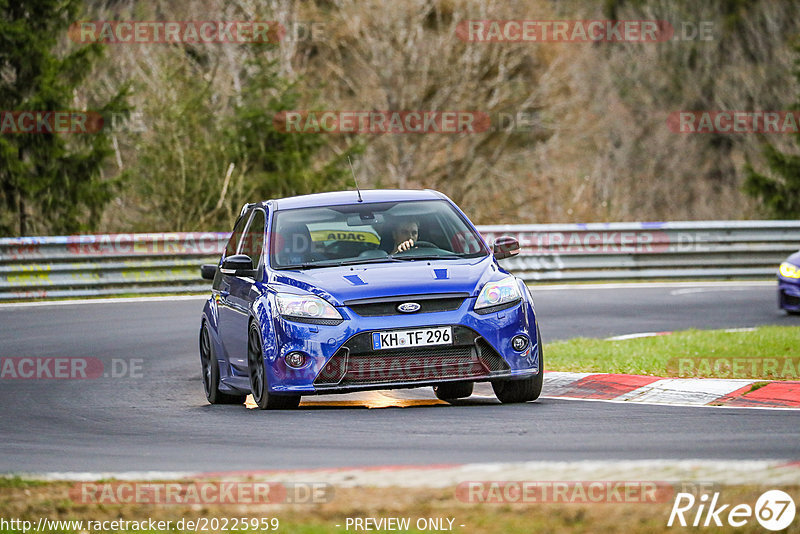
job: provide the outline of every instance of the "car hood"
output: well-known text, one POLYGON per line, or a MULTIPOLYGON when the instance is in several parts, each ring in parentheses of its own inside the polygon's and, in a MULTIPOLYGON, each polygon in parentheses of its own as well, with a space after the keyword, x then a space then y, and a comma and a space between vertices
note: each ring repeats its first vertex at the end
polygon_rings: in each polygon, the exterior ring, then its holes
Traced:
POLYGON ((800 267, 800 251, 797 252, 789 256, 785 261, 796 266, 800 267))
POLYGON ((300 270, 273 271, 269 284, 276 290, 296 293, 301 289, 325 298, 335 305, 342 305, 346 301, 354 299, 385 297, 397 295, 418 295, 438 293, 467 293, 474 297, 488 280, 501 278, 508 275, 499 269, 491 256, 481 258, 450 260, 427 260, 405 261, 401 263, 381 263, 300 270))

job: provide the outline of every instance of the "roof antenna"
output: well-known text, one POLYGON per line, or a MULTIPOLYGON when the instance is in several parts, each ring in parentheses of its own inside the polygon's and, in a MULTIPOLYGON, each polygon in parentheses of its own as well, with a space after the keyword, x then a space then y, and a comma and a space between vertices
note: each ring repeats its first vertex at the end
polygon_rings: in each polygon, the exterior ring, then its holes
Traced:
POLYGON ((358 200, 359 202, 363 202, 360 191, 357 181, 356 176, 354 172, 351 160, 349 154, 348 156, 348 160, 354 180, 358 194, 358 200))

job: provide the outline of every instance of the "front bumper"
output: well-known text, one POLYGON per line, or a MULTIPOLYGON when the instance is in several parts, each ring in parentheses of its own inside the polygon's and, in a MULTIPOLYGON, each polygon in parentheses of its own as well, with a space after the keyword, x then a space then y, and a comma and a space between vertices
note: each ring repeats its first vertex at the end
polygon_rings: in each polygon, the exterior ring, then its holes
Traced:
POLYGON ((778 296, 779 308, 792 312, 800 312, 800 280, 796 279, 790 279, 779 276, 778 281, 778 296))
POLYGON ((508 309, 484 315, 477 314, 470 309, 475 299, 467 298, 457 310, 421 314, 363 317, 345 308, 340 308, 346 320, 338 325, 317 325, 274 319, 275 351, 267 356, 267 369, 270 391, 274 393, 311 395, 379 389, 411 388, 455 381, 469 381, 473 382, 531 377, 539 372, 539 348, 532 305, 525 300, 508 309), (452 326, 453 343, 449 345, 373 350, 370 341, 373 332, 423 328, 437 326, 452 326), (307 355, 306 364, 298 370, 286 365, 284 357, 293 350, 307 355), (525 349, 516 352, 511 346, 511 339, 517 335, 526 335, 530 341, 525 349))

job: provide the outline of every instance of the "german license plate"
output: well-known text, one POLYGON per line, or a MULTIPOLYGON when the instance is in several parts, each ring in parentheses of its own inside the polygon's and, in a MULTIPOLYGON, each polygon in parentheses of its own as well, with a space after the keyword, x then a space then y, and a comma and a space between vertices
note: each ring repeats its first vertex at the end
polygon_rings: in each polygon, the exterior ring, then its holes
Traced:
POLYGON ((372 334, 373 349, 378 350, 394 348, 400 348, 452 344, 453 340, 452 333, 452 327, 439 327, 383 332, 376 332, 372 334))

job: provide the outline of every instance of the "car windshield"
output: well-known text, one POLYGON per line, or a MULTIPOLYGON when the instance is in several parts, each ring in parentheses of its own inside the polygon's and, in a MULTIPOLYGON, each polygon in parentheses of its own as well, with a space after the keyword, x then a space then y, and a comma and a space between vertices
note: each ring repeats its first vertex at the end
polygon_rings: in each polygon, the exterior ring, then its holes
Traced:
POLYGON ((452 259, 480 257, 488 254, 488 250, 480 237, 449 202, 442 200, 426 200, 342 205, 284 210, 279 210, 274 213, 270 243, 270 263, 273 268, 282 269, 310 268, 365 263, 391 262, 431 259, 452 259))

